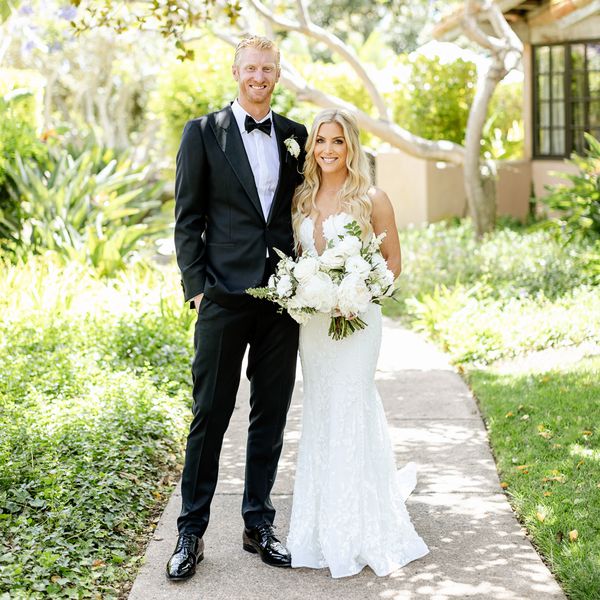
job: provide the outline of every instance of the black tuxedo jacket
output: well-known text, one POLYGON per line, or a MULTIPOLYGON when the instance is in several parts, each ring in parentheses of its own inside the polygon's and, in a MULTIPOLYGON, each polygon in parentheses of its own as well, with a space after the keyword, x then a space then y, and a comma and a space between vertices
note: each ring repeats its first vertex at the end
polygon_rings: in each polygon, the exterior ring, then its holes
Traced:
POLYGON ((277 248, 289 255, 293 255, 293 236, 291 224, 291 200, 296 186, 300 183, 307 132, 304 126, 272 112, 275 133, 279 148, 280 168, 278 185, 267 220, 265 221, 254 179, 239 130, 230 105, 219 111, 188 122, 185 126, 177 158, 175 190, 175 242, 178 264, 181 271, 185 298, 189 300, 201 293, 218 304, 230 308, 239 306, 250 298, 245 293, 246 288, 259 286, 265 272, 267 247, 272 264, 279 260, 272 248, 277 248), (301 148, 301 155, 295 159, 287 150, 283 141, 293 136, 301 148))

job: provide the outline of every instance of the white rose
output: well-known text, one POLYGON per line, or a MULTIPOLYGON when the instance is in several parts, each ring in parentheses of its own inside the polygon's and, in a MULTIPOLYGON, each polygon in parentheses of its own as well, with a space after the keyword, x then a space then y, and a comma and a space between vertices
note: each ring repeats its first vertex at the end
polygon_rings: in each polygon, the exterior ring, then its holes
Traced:
POLYGON ((326 240, 336 242, 339 240, 339 236, 344 236, 348 234, 345 227, 355 219, 350 215, 346 213, 340 213, 329 217, 323 222, 323 235, 326 240))
POLYGON ((317 274, 319 267, 318 261, 315 257, 309 256, 302 256, 294 268, 294 275, 298 281, 303 283, 317 274))
POLYGON ((343 253, 339 253, 336 247, 326 249, 323 253, 319 258, 322 265, 325 269, 338 269, 343 267, 346 258, 343 253))
POLYGON ((301 306, 312 308, 320 312, 330 312, 335 305, 336 301, 336 289, 330 277, 326 273, 319 272, 307 281, 300 284, 297 289, 295 298, 301 306))
POLYGON ((348 273, 355 273, 363 279, 367 278, 371 270, 371 265, 359 255, 353 255, 347 259, 345 264, 345 268, 348 273))
POLYGON ((343 254, 346 258, 355 255, 359 254, 362 247, 362 243, 360 239, 352 235, 348 235, 341 240, 340 240, 336 247, 339 253, 343 254))
POLYGON ((283 298, 290 296, 293 288, 292 283, 291 277, 288 275, 283 275, 279 280, 276 285, 276 290, 278 295, 283 298))
POLYGON ((371 298, 371 294, 366 284, 357 274, 353 273, 346 276, 338 286, 337 293, 338 300, 337 305, 341 313, 345 316, 356 315, 367 310, 371 298))

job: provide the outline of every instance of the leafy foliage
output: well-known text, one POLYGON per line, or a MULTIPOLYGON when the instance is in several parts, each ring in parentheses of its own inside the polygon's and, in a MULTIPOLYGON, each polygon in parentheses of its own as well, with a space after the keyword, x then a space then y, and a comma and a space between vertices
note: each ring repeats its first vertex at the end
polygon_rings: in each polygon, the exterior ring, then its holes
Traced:
POLYGON ((66 149, 54 149, 49 153, 49 167, 35 162, 27 162, 17 155, 14 166, 6 166, 12 182, 8 187, 9 195, 21 206, 23 227, 16 235, 29 252, 55 251, 66 257, 91 262, 101 275, 109 275, 124 267, 126 258, 132 255, 142 238, 165 228, 158 220, 150 224, 146 219, 159 209, 163 183, 153 180, 150 168, 134 167, 130 158, 125 154, 118 156, 113 151, 93 145, 77 155, 66 149))
POLYGON ((461 59, 449 64, 443 64, 439 58, 430 59, 424 56, 417 56, 407 61, 408 75, 408 86, 400 78, 395 81, 396 88, 392 98, 395 121, 410 132, 425 138, 434 140, 445 139, 458 143, 463 143, 469 111, 474 96, 476 75, 476 69, 473 63, 461 59))
MULTIPOLYGON (((469 111, 473 101, 477 79, 476 67, 474 63, 460 59, 446 65, 440 58, 430 58, 420 55, 413 58, 401 58, 397 70, 402 74, 396 77, 393 91, 389 96, 395 120, 398 124, 412 133, 431 140, 445 139, 460 144, 464 142, 469 111)), ((498 85, 488 109, 488 117, 484 128, 482 142, 482 153, 486 158, 507 160, 522 157, 524 134, 522 122, 522 83, 498 85)))
POLYGON ((401 233, 405 269, 399 283, 400 304, 388 304, 387 313, 402 316, 442 345, 458 363, 486 364, 495 360, 549 347, 571 345, 600 336, 600 302, 594 276, 586 268, 590 245, 584 242, 566 246, 549 231, 504 228, 488 235, 478 244, 473 238, 471 224, 464 222, 458 225, 438 224, 401 233))
POLYGON ((498 85, 492 97, 488 111, 488 117, 484 126, 482 138, 482 149, 483 155, 486 159, 501 160, 509 160, 522 158, 524 149, 524 128, 522 116, 523 104, 522 93, 523 83, 515 82, 513 83, 502 83, 498 85))
POLYGON ((13 198, 7 191, 11 181, 8 169, 15 164, 15 158, 18 154, 26 160, 34 160, 44 165, 47 157, 47 149, 38 136, 36 129, 39 111, 39 94, 35 86, 38 79, 30 72, 15 70, 2 70, 0 81, 0 249, 8 250, 17 240, 17 235, 23 217, 19 201, 13 198))
POLYGON ((162 37, 171 40, 178 51, 178 60, 193 60, 195 56, 194 49, 185 40, 186 32, 215 18, 224 17, 231 24, 235 23, 241 10, 240 0, 227 0, 218 4, 211 0, 203 0, 193 3, 177 0, 165 3, 156 1, 146 4, 129 5, 125 4, 117 5, 111 0, 71 0, 71 4, 81 9, 73 25, 79 33, 103 27, 109 27, 120 33, 133 29, 145 30, 147 22, 152 22, 162 37))
POLYGON ((182 305, 176 273, 137 268, 108 283, 98 279, 94 272, 76 262, 63 267, 54 259, 35 257, 21 265, 6 265, 0 272, 0 285, 7 293, 0 301, 0 468, 0 597, 21 598, 123 598, 128 582, 132 581, 158 510, 165 504, 177 474, 186 424, 190 346, 190 311, 182 305))
MULTIPOLYGON (((600 241, 600 142, 591 135, 586 133, 585 137, 589 147, 585 156, 572 155, 569 163, 578 169, 578 174, 565 173, 559 176, 571 183, 548 186, 549 194, 541 199, 555 216, 551 217, 549 223, 560 228, 571 239, 578 236, 600 241)), ((600 252, 600 245, 596 248, 600 252)))

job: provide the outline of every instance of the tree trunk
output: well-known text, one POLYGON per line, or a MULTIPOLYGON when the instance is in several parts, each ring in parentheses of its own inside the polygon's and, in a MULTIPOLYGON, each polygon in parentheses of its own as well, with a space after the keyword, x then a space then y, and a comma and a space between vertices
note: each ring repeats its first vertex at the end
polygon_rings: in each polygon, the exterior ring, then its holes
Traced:
POLYGON ((493 164, 487 164, 481 160, 481 143, 483 128, 486 120, 489 103, 496 87, 504 75, 504 67, 500 60, 494 59, 483 80, 479 82, 468 118, 465 142, 465 159, 463 167, 465 189, 470 213, 478 237, 494 229, 496 216, 495 180, 496 174, 493 164))

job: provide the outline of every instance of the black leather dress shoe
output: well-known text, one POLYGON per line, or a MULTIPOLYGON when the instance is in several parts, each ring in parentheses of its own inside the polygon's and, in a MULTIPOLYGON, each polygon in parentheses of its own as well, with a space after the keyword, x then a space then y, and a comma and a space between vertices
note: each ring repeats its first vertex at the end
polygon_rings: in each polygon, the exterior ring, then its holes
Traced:
POLYGON ((265 522, 254 528, 245 528, 243 534, 243 549, 251 553, 258 553, 262 561, 271 566, 284 567, 291 567, 291 556, 289 552, 281 542, 274 536, 273 526, 265 522))
POLYGON ((184 580, 195 574, 196 566, 204 557, 204 543, 202 538, 192 534, 181 534, 178 538, 177 544, 173 554, 167 564, 166 571, 167 578, 173 580, 184 580))

